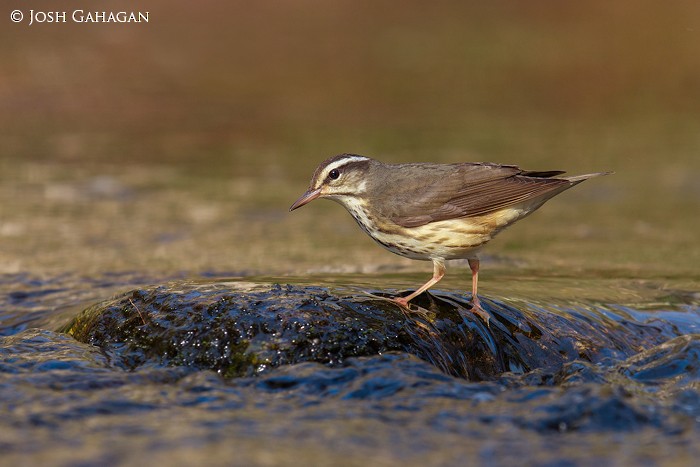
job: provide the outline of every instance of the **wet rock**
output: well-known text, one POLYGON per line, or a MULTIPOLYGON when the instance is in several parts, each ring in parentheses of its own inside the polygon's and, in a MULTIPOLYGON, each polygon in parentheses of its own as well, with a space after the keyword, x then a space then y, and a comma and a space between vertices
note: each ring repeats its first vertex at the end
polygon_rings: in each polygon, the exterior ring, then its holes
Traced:
POLYGON ((274 367, 310 361, 337 367, 350 357, 370 356, 395 351, 410 353, 438 367, 445 373, 473 380, 488 380, 506 372, 521 374, 539 368, 554 370, 571 361, 595 362, 614 357, 624 358, 659 340, 657 329, 640 323, 619 327, 620 317, 596 312, 556 313, 534 307, 519 309, 505 303, 484 298, 481 306, 491 317, 488 323, 471 311, 471 305, 460 296, 446 293, 424 294, 417 298, 409 312, 381 297, 345 290, 237 282, 219 283, 177 282, 151 288, 137 289, 86 309, 62 329, 80 341, 100 347, 113 365, 127 369, 148 365, 188 366, 193 368, 214 370, 226 377, 250 376, 274 367))

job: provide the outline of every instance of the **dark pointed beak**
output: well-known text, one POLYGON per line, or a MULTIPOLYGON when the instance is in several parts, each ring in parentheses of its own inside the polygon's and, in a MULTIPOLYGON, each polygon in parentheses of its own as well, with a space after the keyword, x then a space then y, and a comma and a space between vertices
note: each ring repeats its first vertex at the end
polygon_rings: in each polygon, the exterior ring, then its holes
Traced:
POLYGON ((298 199, 292 205, 289 210, 290 212, 312 201, 317 198, 321 195, 321 189, 320 188, 313 190, 309 189, 298 199))

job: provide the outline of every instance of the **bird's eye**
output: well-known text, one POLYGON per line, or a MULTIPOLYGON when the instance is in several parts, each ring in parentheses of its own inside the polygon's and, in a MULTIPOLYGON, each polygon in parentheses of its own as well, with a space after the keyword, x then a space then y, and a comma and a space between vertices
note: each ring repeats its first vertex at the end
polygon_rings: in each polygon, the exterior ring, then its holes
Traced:
POLYGON ((339 178, 340 176, 340 174, 339 170, 335 169, 334 169, 329 172, 329 178, 334 180, 339 178))

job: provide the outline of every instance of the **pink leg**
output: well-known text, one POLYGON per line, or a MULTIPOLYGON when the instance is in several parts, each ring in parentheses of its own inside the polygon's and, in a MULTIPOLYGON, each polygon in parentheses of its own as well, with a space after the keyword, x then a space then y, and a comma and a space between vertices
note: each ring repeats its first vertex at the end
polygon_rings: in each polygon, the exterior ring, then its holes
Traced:
POLYGON ((468 259, 468 263, 472 272, 472 301, 477 304, 479 301, 477 293, 478 283, 478 277, 479 265, 480 263, 478 259, 468 259))
POLYGON ((444 263, 444 261, 440 260, 433 259, 434 270, 433 277, 421 287, 406 297, 393 298, 393 301, 403 307, 408 307, 408 302, 414 298, 427 290, 441 280, 445 274, 446 270, 444 263))
POLYGON ((482 317, 488 326, 490 319, 490 315, 486 311, 482 309, 477 293, 478 282, 479 260, 475 258, 476 259, 468 259, 469 266, 472 272, 472 312, 482 317))

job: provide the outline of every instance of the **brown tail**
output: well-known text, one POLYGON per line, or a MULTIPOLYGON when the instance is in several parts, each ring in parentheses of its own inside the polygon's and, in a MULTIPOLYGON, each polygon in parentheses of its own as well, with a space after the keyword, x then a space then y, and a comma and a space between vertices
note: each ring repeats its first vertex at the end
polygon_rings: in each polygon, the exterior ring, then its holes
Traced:
POLYGON ((574 183, 579 183, 590 178, 612 174, 615 172, 600 172, 598 173, 593 173, 581 175, 566 177, 560 177, 560 178, 568 181, 574 183))

